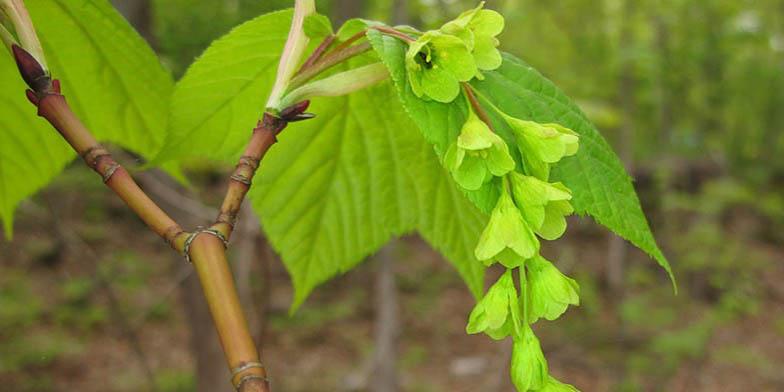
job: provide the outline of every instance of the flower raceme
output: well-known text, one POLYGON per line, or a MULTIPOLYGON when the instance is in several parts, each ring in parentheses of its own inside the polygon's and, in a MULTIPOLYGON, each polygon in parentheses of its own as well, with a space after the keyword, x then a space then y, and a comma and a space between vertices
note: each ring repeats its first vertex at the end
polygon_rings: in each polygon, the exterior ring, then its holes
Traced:
POLYGON ((455 142, 451 144, 444 157, 445 165, 459 185, 468 190, 477 190, 485 183, 490 181, 495 176, 502 176, 515 169, 515 164, 509 152, 507 144, 484 123, 473 111, 469 111, 468 119, 462 128, 460 134, 455 142))

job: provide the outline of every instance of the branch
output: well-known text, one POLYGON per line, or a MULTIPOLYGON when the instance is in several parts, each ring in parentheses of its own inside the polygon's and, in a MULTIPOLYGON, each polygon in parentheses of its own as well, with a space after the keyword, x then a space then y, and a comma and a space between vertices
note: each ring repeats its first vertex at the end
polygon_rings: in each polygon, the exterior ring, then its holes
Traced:
POLYGON ((289 85, 290 89, 294 89, 304 84, 311 79, 322 72, 346 60, 363 53, 371 49, 371 46, 369 42, 364 42, 359 44, 331 53, 315 63, 308 68, 303 68, 300 73, 295 76, 291 81, 289 85))
POLYGON ((252 182, 253 178, 261 160, 268 150, 277 140, 276 136, 291 122, 313 117, 305 112, 310 101, 302 101, 281 111, 281 116, 277 117, 269 113, 265 113, 254 129, 252 135, 229 180, 227 192, 215 222, 210 228, 219 232, 228 241, 236 224, 239 211, 252 182))
MULTIPOLYGON (((259 355, 250 335, 238 298, 225 255, 225 242, 218 237, 219 233, 203 229, 190 233, 185 232, 180 226, 156 205, 133 180, 127 171, 118 164, 105 148, 101 146, 72 112, 60 90, 59 81, 51 79, 34 57, 20 47, 13 45, 12 49, 21 75, 31 89, 26 91, 28 99, 38 108, 38 115, 49 121, 89 166, 101 176, 105 184, 111 189, 154 231, 194 264, 221 340, 228 365, 232 372, 232 382, 239 392, 270 392, 265 370, 259 359, 259 355)), ((276 134, 287 124, 286 120, 273 119, 264 123, 269 126, 261 127, 261 132, 255 132, 248 149, 259 158, 274 141, 276 134)), ((239 164, 233 181, 243 186, 242 175, 249 175, 248 182, 259 163, 251 168, 239 164)), ((231 187, 227 198, 241 203, 248 188, 231 187)), ((287 121, 294 121, 309 117, 301 112, 288 113, 287 121)))
POLYGON ((117 162, 105 148, 99 144, 74 114, 67 103, 64 96, 60 94, 60 85, 58 80, 51 80, 37 61, 23 49, 14 45, 13 50, 20 72, 30 88, 27 92, 28 99, 38 108, 38 115, 49 121, 85 162, 89 166, 101 176, 104 183, 122 199, 130 208, 141 219, 173 248, 181 253, 187 234, 181 227, 154 203, 134 181, 128 172, 122 167, 117 162))

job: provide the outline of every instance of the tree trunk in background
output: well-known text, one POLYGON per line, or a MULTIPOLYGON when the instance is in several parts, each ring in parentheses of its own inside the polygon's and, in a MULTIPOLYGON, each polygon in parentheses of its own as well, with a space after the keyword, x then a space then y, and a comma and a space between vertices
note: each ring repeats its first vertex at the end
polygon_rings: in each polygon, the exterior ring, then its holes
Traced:
POLYGON ((143 38, 153 45, 153 39, 151 31, 152 19, 151 7, 149 0, 112 0, 112 3, 117 10, 125 17, 143 38))
POLYGON ((365 1, 359 0, 334 0, 333 6, 332 19, 334 26, 338 27, 343 24, 346 20, 357 17, 363 16, 365 1))
POLYGON ((373 361, 373 374, 371 388, 373 392, 398 392, 397 367, 397 354, 396 345, 399 332, 399 304, 394 269, 395 262, 398 254, 399 240, 393 240, 379 251, 375 257, 379 262, 376 283, 376 302, 375 337, 375 353, 373 361))
POLYGON ((659 135, 666 143, 665 151, 669 151, 669 145, 672 139, 673 117, 672 93, 673 89, 670 77, 671 62, 672 56, 670 33, 670 28, 668 24, 660 14, 654 19, 656 48, 660 60, 659 67, 659 84, 658 121, 659 135))
MULTIPOLYGON (((632 173, 634 165, 633 159, 635 111, 636 100, 635 91, 636 85, 635 81, 634 34, 634 24, 633 20, 636 8, 635 4, 636 0, 626 0, 623 9, 622 22, 619 51, 622 58, 620 74, 618 97, 621 111, 621 122, 618 133, 619 155, 626 168, 627 172, 632 173)), ((606 279, 610 290, 618 299, 623 290, 624 272, 624 263, 628 248, 626 241, 613 233, 610 233, 606 270, 606 279)))
MULTIPOLYGON (((399 388, 397 372, 397 340, 400 333, 399 327, 400 309, 394 269, 395 263, 399 253, 399 247, 403 243, 394 238, 390 243, 383 247, 375 257, 379 263, 376 281, 376 291, 375 350, 372 372, 371 391, 376 392, 397 392, 399 388)), ((396 0, 392 12, 393 24, 405 24, 408 20, 408 0, 396 0)), ((352 1, 342 1, 346 3, 352 3, 352 1)))

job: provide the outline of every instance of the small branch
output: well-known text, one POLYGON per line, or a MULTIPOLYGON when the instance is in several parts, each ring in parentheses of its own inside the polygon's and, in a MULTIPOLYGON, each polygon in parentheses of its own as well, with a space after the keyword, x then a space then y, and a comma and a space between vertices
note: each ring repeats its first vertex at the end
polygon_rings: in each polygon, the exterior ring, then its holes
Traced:
POLYGON ((374 26, 372 28, 386 34, 403 40, 409 42, 413 42, 417 40, 391 27, 387 26, 374 26))
POLYGON ((358 40, 366 36, 367 30, 363 30, 355 34, 347 39, 336 46, 332 52, 333 53, 339 52, 345 49, 358 40))
POLYGON ((194 239, 191 251, 191 258, 203 287, 204 294, 217 329, 229 367, 232 371, 232 383, 241 392, 269 392, 269 387, 265 369, 259 358, 259 353, 251 337, 247 322, 244 315, 225 254, 224 242, 212 235, 199 235, 194 239))
POLYGON ((227 192, 215 222, 211 228, 220 232, 228 241, 237 222, 237 217, 243 201, 251 185, 253 178, 262 158, 271 145, 275 143, 277 134, 284 129, 287 123, 269 113, 265 113, 262 120, 258 123, 246 148, 239 160, 233 173, 230 177, 227 192))
POLYGON ((477 96, 473 93, 473 89, 469 84, 464 82, 462 85, 467 97, 470 104, 481 120, 494 132, 495 132, 487 114, 482 107, 478 101, 477 96))
POLYGON ((118 164, 108 151, 98 143, 71 110, 60 90, 59 80, 51 81, 38 62, 25 51, 14 45, 13 50, 21 74, 32 90, 27 90, 28 99, 38 107, 38 115, 49 121, 90 167, 102 177, 104 183, 118 195, 133 211, 141 219, 173 248, 181 253, 187 235, 181 227, 155 204, 134 181, 128 172, 118 164))
POLYGON ((337 37, 333 34, 326 37, 313 53, 306 60, 302 65, 299 70, 295 75, 301 73, 303 70, 308 68, 313 65, 316 61, 320 59, 323 54, 325 53, 328 48, 334 41, 337 37))
POLYGON ((369 42, 364 42, 354 46, 344 49, 339 52, 334 52, 314 64, 309 68, 305 69, 291 80, 289 90, 292 90, 301 86, 311 79, 319 74, 340 63, 353 57, 366 52, 372 48, 369 42))
MULTIPOLYGON (((227 362, 232 372, 232 382, 239 392, 270 392, 265 370, 260 361, 258 351, 250 335, 225 255, 225 243, 215 235, 200 235, 210 233, 204 229, 188 234, 146 195, 130 176, 95 139, 73 113, 60 91, 58 80, 51 81, 41 65, 29 53, 14 45, 13 50, 20 73, 32 90, 27 90, 27 97, 38 109, 38 114, 48 120, 83 159, 92 168, 101 176, 105 184, 111 189, 154 231, 163 238, 176 250, 192 261, 201 281, 202 288, 222 344, 227 362), (185 251, 187 241, 190 245, 189 252, 185 251)), ((275 140, 275 136, 288 122, 309 118, 304 112, 307 101, 281 111, 282 119, 265 114, 264 124, 259 126, 247 148, 250 159, 241 159, 232 181, 225 205, 240 205, 261 156, 275 140)), ((221 211, 220 217, 232 208, 221 211)), ((233 215, 228 215, 230 223, 234 220, 233 215)))

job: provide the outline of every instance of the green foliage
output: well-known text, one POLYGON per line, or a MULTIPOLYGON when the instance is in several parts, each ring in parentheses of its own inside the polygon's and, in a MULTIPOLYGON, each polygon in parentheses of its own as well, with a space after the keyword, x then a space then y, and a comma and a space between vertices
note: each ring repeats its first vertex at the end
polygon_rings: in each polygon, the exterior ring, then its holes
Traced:
MULTIPOLYGON (((346 97, 313 100, 312 110, 318 114, 317 119, 292 125, 279 136, 279 143, 266 155, 250 197, 273 246, 278 250, 291 274, 296 290, 294 306, 299 305, 316 285, 354 266, 393 236, 417 230, 452 262, 476 295, 482 289, 482 267, 476 264, 471 249, 475 243, 484 218, 460 195, 400 107, 389 84, 386 83, 346 97)), ((292 13, 281 11, 259 17, 240 26, 211 46, 193 65, 175 88, 169 137, 159 160, 188 157, 233 158, 240 154, 275 79, 272 72, 285 41, 292 13)), ((353 64, 367 64, 365 58, 353 64)), ((318 36, 310 41, 318 44, 318 36)))
MULTIPOLYGON (((115 10, 106 1, 90 0, 79 2, 60 0, 33 0, 25 2, 40 36, 50 70, 61 82, 69 103, 79 117, 99 140, 112 142, 136 152, 149 156, 155 155, 162 144, 165 134, 166 110, 173 81, 150 48, 115 10)), ((75 156, 61 137, 43 120, 34 118, 35 109, 24 97, 25 87, 11 58, 4 54, 0 59, 0 99, 4 108, 0 123, 0 154, 3 158, 0 162, 0 219, 4 221, 6 237, 11 237, 13 212, 18 203, 48 183, 75 156)))
MULTIPOLYGON (((284 46, 293 14, 292 9, 262 15, 235 28, 228 34, 214 42, 188 69, 182 79, 178 81, 171 98, 170 121, 164 146, 155 160, 159 162, 182 159, 186 157, 203 157, 225 160, 236 159, 251 135, 252 130, 264 109, 267 98, 272 88, 281 52, 284 46)), ((312 37, 309 51, 314 48, 323 37, 312 37)), ((310 19, 313 24, 324 19, 310 19)))
POLYGON ((163 392, 182 392, 193 391, 196 387, 196 378, 192 371, 175 369, 166 369, 158 371, 155 375, 155 382, 157 389, 163 392))
POLYGON ((484 219, 461 195, 412 124, 408 123, 390 85, 385 83, 344 97, 313 100, 312 109, 320 115, 314 120, 290 125, 279 137, 279 143, 268 152, 250 196, 273 246, 278 250, 291 274, 296 290, 294 306, 299 305, 316 285, 353 267, 394 236, 417 230, 455 266, 475 294, 482 290, 482 269, 472 254, 484 219))

